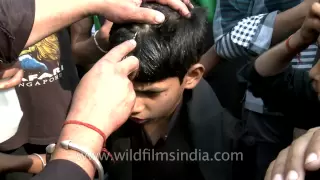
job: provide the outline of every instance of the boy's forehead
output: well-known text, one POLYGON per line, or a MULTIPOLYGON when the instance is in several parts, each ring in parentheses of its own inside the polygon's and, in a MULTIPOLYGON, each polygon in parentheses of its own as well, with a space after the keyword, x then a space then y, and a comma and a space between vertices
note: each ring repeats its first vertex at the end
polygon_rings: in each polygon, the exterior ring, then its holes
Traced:
POLYGON ((175 80, 171 78, 169 78, 156 82, 135 82, 134 80, 133 84, 135 89, 138 89, 142 91, 142 90, 157 89, 163 89, 168 87, 172 85, 172 80, 175 80))
POLYGON ((147 90, 157 88, 162 88, 164 86, 163 82, 133 82, 134 87, 135 89, 143 91, 143 90, 147 90))

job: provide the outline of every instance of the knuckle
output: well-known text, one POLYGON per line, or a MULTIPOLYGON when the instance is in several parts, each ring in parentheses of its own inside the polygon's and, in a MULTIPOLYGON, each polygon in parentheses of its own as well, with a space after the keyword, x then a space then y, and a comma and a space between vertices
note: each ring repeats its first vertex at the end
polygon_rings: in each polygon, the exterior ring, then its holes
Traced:
POLYGON ((281 150, 278 155, 279 156, 286 156, 288 153, 288 148, 281 150))
POLYGON ((316 12, 318 8, 318 3, 314 2, 311 6, 311 10, 312 12, 316 12))
POLYGON ((273 169, 272 173, 275 174, 283 173, 284 168, 285 170, 286 162, 275 162, 273 165, 273 169))
POLYGON ((271 173, 273 170, 275 163, 276 160, 273 160, 269 165, 268 170, 267 168, 267 173, 271 173))
POLYGON ((307 131, 307 133, 312 133, 312 134, 316 132, 317 130, 319 133, 320 127, 314 127, 316 128, 312 128, 307 131))

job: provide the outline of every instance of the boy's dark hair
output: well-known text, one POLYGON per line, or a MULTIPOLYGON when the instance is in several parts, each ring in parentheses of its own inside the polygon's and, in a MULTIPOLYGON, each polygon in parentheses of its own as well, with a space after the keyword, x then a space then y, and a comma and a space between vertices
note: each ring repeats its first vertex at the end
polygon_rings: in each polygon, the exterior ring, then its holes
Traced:
POLYGON ((136 35, 135 39, 137 43, 135 50, 130 55, 136 56, 140 61, 139 71, 134 81, 141 82, 156 82, 171 77, 178 77, 181 81, 190 67, 198 62, 203 52, 204 37, 206 28, 206 13, 205 9, 198 7, 191 9, 191 17, 187 18, 182 16, 176 11, 167 6, 154 3, 146 3, 141 6, 157 10, 163 13, 166 18, 164 23, 156 25, 134 23, 126 24, 114 24, 110 33, 110 48, 112 48, 127 40, 132 39, 136 35))

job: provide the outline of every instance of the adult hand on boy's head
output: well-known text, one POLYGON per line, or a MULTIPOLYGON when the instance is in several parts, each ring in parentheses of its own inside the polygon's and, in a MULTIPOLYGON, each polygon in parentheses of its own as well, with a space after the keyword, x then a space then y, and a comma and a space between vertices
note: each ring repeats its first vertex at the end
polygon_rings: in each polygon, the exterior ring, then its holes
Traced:
POLYGON ((188 17, 190 14, 189 8, 193 8, 193 6, 190 0, 145 0, 148 2, 156 2, 165 5, 167 5, 173 9, 177 10, 180 14, 188 17))
POLYGON ((127 78, 131 73, 138 69, 139 63, 137 58, 132 56, 124 59, 125 56, 135 48, 136 44, 135 40, 129 40, 113 48, 93 66, 89 72, 82 78, 75 92, 71 108, 67 120, 80 120, 100 128, 107 136, 109 135, 123 124, 128 118, 132 110, 135 100, 135 93, 132 82, 127 78))
MULTIPOLYGON (((105 16, 107 20, 111 21, 115 23, 132 22, 138 22, 154 24, 162 23, 165 19, 165 16, 160 12, 149 8, 141 7, 142 0, 102 0, 99 4, 100 9, 96 12, 105 16)), ((174 9, 178 11, 183 15, 189 17, 191 12, 188 10, 188 7, 192 8, 193 6, 189 0, 145 0, 147 2, 156 2, 165 5, 167 5, 174 9)))

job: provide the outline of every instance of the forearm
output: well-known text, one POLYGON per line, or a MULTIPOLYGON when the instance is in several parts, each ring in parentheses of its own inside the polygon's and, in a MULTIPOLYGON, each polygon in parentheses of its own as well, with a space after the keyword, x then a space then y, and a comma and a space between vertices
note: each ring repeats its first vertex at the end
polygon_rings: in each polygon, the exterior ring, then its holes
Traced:
POLYGON ((213 46, 201 57, 200 62, 205 68, 205 71, 204 76, 205 76, 220 62, 220 58, 216 52, 214 46, 213 46))
POLYGON ((49 0, 35 0, 35 15, 34 22, 31 33, 27 42, 25 46, 27 47, 55 32, 93 13, 100 13, 97 12, 100 0, 67 0, 69 1, 61 0, 57 0, 53 1, 49 0))
POLYGON ((311 3, 302 2, 301 4, 286 11, 276 14, 276 12, 271 12, 265 15, 261 14, 242 19, 237 24, 232 30, 221 37, 215 44, 217 53, 222 57, 226 58, 231 59, 243 56, 256 56, 261 54, 268 50, 271 47, 279 43, 285 39, 298 30, 301 26, 307 14, 310 7, 311 7, 311 3), (244 36, 243 38, 243 34, 250 34, 252 37, 252 39, 246 43, 242 43, 250 37, 244 36), (252 23, 246 25, 248 20, 252 23), (249 33, 247 29, 251 29, 249 33), (285 24, 285 28, 282 26, 285 24))
POLYGON ((274 25, 274 30, 272 35, 271 46, 275 45, 279 43, 290 36, 292 34, 296 32, 302 25, 308 12, 310 7, 312 6, 310 5, 312 4, 303 2, 299 4, 299 5, 288 10, 278 14, 276 17, 274 25), (285 23, 285 29, 284 26, 283 26, 285 23))
MULTIPOLYGON (((93 37, 90 38, 84 41, 76 43, 77 44, 73 45, 72 50, 75 57, 76 63, 80 65, 87 65, 95 63, 98 60, 104 55, 105 55, 105 53, 99 50, 96 45, 93 37)), ((102 45, 102 43, 100 43, 98 44, 102 47, 106 47, 106 45, 102 45)), ((104 44, 107 44, 107 40, 105 40, 106 43, 104 44)), ((107 49, 102 49, 104 50, 106 50, 107 49)))
MULTIPOLYGON (((101 136, 96 132, 88 128, 76 125, 68 125, 63 128, 63 129, 61 133, 60 138, 58 142, 60 142, 64 140, 71 140, 72 142, 89 150, 94 154, 96 155, 100 153, 102 149, 103 145, 103 140, 101 136)), ((95 168, 90 160, 83 155, 78 152, 71 150, 65 150, 58 146, 57 146, 52 158, 52 160, 62 159, 63 160, 67 160, 72 162, 76 164, 84 170, 92 180, 93 176, 94 177, 96 171, 95 168)))
POLYGON ((38 173, 42 170, 43 166, 41 161, 38 156, 32 155, 28 155, 21 156, 15 155, 11 155, 0 153, 0 172, 23 172, 34 173, 34 174, 38 173))
POLYGON ((296 49, 293 51, 288 49, 285 41, 275 46, 268 51, 267 51, 257 58, 254 65, 255 68, 258 73, 259 74, 264 77, 272 76, 276 75, 280 73, 289 65, 291 61, 296 55, 296 54, 300 52, 308 46, 308 44, 306 44, 302 43, 301 37, 298 32, 294 34, 293 34, 290 40, 289 44, 291 48, 296 49))

